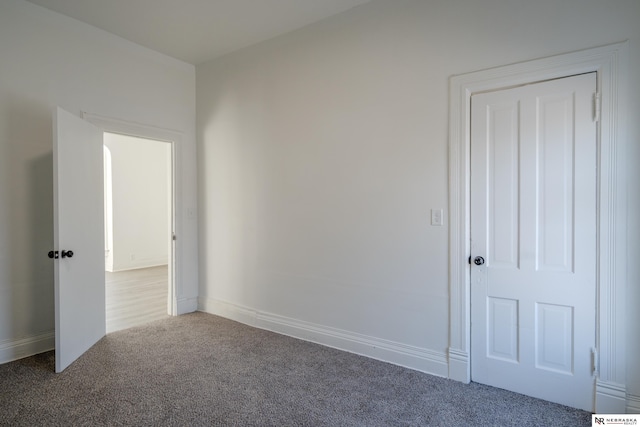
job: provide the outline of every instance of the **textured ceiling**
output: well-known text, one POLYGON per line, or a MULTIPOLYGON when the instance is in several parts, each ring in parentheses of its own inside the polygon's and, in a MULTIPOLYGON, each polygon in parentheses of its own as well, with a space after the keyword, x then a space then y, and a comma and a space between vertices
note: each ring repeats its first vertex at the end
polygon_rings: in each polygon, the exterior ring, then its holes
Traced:
POLYGON ((92 25, 136 43, 192 64, 200 64, 224 54, 283 34, 347 10, 371 0, 27 0, 33 3, 92 25))

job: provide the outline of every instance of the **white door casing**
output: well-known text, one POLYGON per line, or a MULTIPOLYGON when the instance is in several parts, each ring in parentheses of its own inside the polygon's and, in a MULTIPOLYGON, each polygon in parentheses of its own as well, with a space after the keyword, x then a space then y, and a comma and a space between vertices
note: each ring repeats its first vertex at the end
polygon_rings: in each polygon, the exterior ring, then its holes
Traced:
POLYGON ((182 253, 184 249, 184 239, 180 238, 183 232, 182 192, 178 190, 182 187, 182 132, 133 122, 82 111, 82 118, 100 129, 101 137, 106 132, 153 140, 171 144, 170 187, 170 233, 171 239, 169 243, 169 276, 167 310, 168 314, 174 316, 193 311, 190 305, 190 301, 183 296, 182 275, 182 253))
POLYGON ((593 410, 594 382, 591 351, 595 347, 596 239, 596 127, 592 101, 596 93, 596 73, 590 73, 525 86, 473 95, 471 103, 471 255, 473 261, 471 266, 472 380, 586 410, 593 410))
POLYGON ((106 328, 105 319, 104 230, 102 133, 93 125, 57 107, 53 114, 53 165, 54 197, 54 250, 59 251, 59 258, 54 260, 55 314, 55 372, 61 372, 105 335, 106 328), (63 256, 63 251, 73 251, 73 257, 63 256))
POLYGON ((600 109, 597 131, 598 146, 597 255, 597 305, 596 309, 597 323, 596 343, 598 355, 596 382, 596 411, 602 413, 624 413, 626 404, 625 295, 626 265, 624 261, 626 228, 625 135, 625 108, 627 88, 628 41, 454 76, 450 79, 449 148, 449 248, 450 307, 449 378, 464 382, 471 381, 470 267, 468 260, 470 253, 470 161, 471 95, 506 88, 595 71, 597 75, 600 109))

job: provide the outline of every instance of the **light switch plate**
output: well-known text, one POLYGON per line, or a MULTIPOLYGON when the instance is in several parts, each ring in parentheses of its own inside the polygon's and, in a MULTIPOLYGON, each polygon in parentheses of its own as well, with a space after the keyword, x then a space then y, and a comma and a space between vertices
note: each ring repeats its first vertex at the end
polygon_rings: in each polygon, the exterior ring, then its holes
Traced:
POLYGON ((444 222, 443 215, 443 209, 431 209, 431 225, 434 226, 442 226, 444 222))

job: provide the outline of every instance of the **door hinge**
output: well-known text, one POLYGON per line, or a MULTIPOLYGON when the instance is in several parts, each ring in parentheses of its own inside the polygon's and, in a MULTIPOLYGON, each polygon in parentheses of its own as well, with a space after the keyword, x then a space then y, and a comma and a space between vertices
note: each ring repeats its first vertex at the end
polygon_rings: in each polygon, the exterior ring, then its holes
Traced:
POLYGON ((175 233, 172 233, 172 240, 175 241, 177 240, 177 237, 175 233))
POLYGON ((592 372, 592 376, 597 376, 599 372, 599 363, 598 352, 596 348, 591 348, 591 358, 592 372))
POLYGON ((601 104, 601 97, 600 93, 596 92, 593 95, 593 122, 599 122, 600 118, 601 104))

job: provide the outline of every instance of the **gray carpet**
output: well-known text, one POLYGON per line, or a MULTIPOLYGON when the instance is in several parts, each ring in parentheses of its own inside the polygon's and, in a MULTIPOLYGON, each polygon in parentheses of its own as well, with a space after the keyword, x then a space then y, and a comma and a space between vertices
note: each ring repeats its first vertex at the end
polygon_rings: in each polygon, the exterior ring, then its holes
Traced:
POLYGON ((515 426, 591 426, 591 415, 585 412, 474 383, 467 385, 250 327, 209 314, 195 313, 109 334, 61 374, 55 374, 53 351, 0 366, 0 425, 20 426, 94 426, 109 425, 158 426, 515 426))

